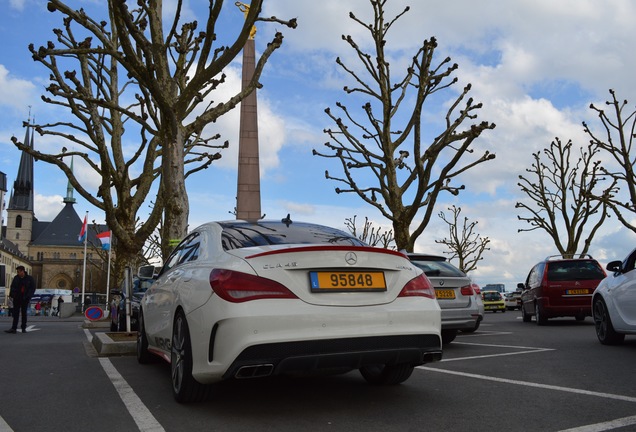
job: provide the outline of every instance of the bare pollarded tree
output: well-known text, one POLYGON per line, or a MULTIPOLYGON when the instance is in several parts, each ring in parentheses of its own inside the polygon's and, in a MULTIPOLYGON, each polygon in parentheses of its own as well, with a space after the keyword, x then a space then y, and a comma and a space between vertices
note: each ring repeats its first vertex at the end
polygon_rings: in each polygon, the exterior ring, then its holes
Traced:
POLYGON ((519 232, 526 231, 543 230, 551 237, 559 253, 565 256, 587 253, 594 236, 608 215, 606 206, 603 202, 591 200, 590 197, 599 186, 599 182, 603 180, 598 159, 599 147, 592 142, 586 149, 580 148, 578 157, 572 155, 573 145, 571 141, 564 143, 556 137, 549 147, 533 154, 533 164, 525 171, 530 174, 529 178, 520 175, 518 185, 530 200, 523 202, 517 202, 515 207, 523 211, 528 215, 519 215, 518 219, 529 224, 530 228, 518 229, 519 232))
MULTIPOLYGON (((162 219, 161 241, 164 258, 173 242, 186 235, 189 211, 188 195, 184 185, 187 176, 206 168, 220 156, 219 149, 228 145, 219 141, 219 135, 203 136, 204 128, 232 109, 260 85, 259 80, 267 59, 282 45, 283 35, 277 32, 259 57, 251 83, 226 100, 214 100, 215 90, 225 82, 224 70, 240 53, 257 21, 269 21, 295 28, 295 20, 285 21, 260 16, 262 0, 239 5, 245 14, 244 24, 232 35, 224 35, 229 45, 219 43, 218 25, 223 18, 224 1, 211 1, 202 27, 197 21, 184 22, 182 15, 183 2, 178 0, 171 11, 164 10, 162 0, 140 0, 134 3, 123 0, 108 0, 103 9, 107 17, 90 17, 83 9, 76 10, 59 0, 49 0, 47 9, 62 16, 62 28, 52 30, 57 38, 38 48, 29 46, 33 59, 50 71, 50 81, 42 100, 67 112, 53 120, 33 125, 38 133, 60 138, 60 149, 52 152, 38 151, 13 138, 15 146, 40 160, 58 166, 81 196, 105 213, 107 223, 117 240, 118 263, 132 262, 162 219), (101 181, 96 191, 82 184, 66 162, 72 157, 82 159, 101 181), (144 202, 154 201, 148 217, 140 224, 139 211, 144 202), (158 194, 151 196, 153 186, 158 194)), ((228 6, 237 12, 235 1, 228 6)))
POLYGON ((435 240, 435 243, 446 245, 451 252, 447 252, 450 256, 449 260, 458 259, 458 268, 465 273, 475 270, 479 261, 483 259, 483 253, 491 248, 487 247, 491 240, 487 237, 482 237, 476 230, 478 221, 469 222, 469 218, 464 217, 460 224, 461 207, 457 207, 454 205, 448 208, 452 216, 449 220, 444 212, 439 212, 438 216, 448 225, 449 231, 449 237, 441 240, 435 240))
POLYGON ((613 213, 624 226, 636 233, 636 226, 633 222, 636 211, 636 150, 633 145, 636 137, 636 110, 624 111, 628 104, 627 100, 619 101, 616 97, 614 90, 610 90, 611 99, 605 103, 609 108, 609 113, 591 103, 590 108, 596 112, 603 128, 598 132, 592 132, 587 123, 583 122, 584 130, 590 137, 591 144, 610 157, 599 168, 600 172, 608 177, 610 184, 605 186, 603 192, 598 194, 590 193, 593 197, 609 207, 613 213))
POLYGON ((369 31, 375 50, 371 53, 364 52, 351 36, 343 36, 363 65, 361 70, 347 66, 339 57, 336 62, 355 83, 354 87, 344 87, 345 94, 358 96, 364 100, 360 116, 340 102, 335 103, 338 111, 324 110, 337 127, 325 130, 331 141, 325 144, 327 151, 323 153, 314 150, 314 155, 339 160, 344 176, 335 176, 326 171, 326 177, 343 185, 336 188, 336 193, 354 193, 367 203, 377 208, 392 224, 397 248, 412 252, 416 240, 430 222, 438 195, 444 191, 457 195, 465 186, 451 184, 459 175, 479 164, 493 159, 495 155, 487 151, 476 157, 472 156, 474 142, 484 131, 496 127, 487 121, 475 122, 481 105, 468 96, 471 86, 467 85, 449 105, 439 130, 434 134, 426 132, 423 117, 424 103, 435 94, 447 89, 458 81, 452 74, 459 68, 447 58, 436 64, 434 53, 438 44, 434 38, 424 41, 401 77, 394 81, 388 59, 386 35, 408 8, 390 20, 386 19, 384 7, 387 0, 370 0, 374 13, 374 21, 366 24, 350 12, 350 19, 369 31), (428 135, 435 136, 429 141, 425 140, 428 135), (410 225, 417 220, 413 232, 410 225))
POLYGON ((351 218, 345 219, 345 225, 346 227, 352 235, 372 246, 378 246, 387 249, 394 248, 393 230, 383 231, 382 227, 374 226, 372 222, 365 216, 364 225, 359 230, 356 221, 357 215, 355 215, 351 218))

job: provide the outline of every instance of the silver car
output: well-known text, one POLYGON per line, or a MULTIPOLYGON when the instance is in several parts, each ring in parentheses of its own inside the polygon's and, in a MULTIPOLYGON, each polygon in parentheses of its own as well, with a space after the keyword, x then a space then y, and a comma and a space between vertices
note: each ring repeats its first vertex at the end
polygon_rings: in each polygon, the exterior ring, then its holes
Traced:
POLYGON ((484 315, 484 307, 480 295, 480 288, 464 273, 447 261, 446 257, 433 255, 412 253, 408 255, 412 263, 423 270, 435 288, 437 301, 441 309, 441 335, 443 344, 447 344, 453 341, 457 335, 458 331, 467 332, 473 332, 477 330, 484 315))

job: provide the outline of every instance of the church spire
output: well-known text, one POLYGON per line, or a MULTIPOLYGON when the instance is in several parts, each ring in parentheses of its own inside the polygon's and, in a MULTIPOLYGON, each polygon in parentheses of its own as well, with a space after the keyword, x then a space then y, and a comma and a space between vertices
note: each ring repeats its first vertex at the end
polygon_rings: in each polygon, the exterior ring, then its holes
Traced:
MULTIPOLYGON (((63 201, 65 203, 69 203, 73 204, 76 203, 76 199, 73 196, 73 188, 69 178, 67 185, 67 194, 63 201)), ((72 155, 70 167, 71 172, 73 172, 73 157, 72 155)))
MULTIPOLYGON (((19 210, 34 211, 34 205, 33 164, 34 160, 32 156, 26 152, 22 152, 19 165, 16 179, 14 183, 13 188, 8 207, 9 210, 19 210)), ((24 145, 33 149, 33 131, 28 123, 24 140, 24 145)))

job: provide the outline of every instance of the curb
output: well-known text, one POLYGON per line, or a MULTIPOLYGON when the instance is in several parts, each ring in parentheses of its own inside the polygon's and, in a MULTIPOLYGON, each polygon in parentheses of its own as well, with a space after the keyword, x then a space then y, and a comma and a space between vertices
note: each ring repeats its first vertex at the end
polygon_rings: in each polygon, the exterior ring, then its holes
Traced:
POLYGON ((111 338, 108 333, 98 332, 93 335, 92 344, 96 349, 98 356, 111 356, 136 355, 136 339, 131 341, 116 341, 111 338))

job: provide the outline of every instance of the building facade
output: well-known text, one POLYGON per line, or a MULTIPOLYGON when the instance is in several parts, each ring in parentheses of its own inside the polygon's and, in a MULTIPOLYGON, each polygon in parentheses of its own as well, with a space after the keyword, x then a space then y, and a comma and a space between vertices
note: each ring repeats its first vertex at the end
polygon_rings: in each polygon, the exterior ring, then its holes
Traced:
MULTIPOLYGON (((85 275, 84 271, 84 243, 79 241, 78 235, 82 227, 83 221, 74 208, 76 201, 73 197, 73 190, 69 182, 63 208, 51 222, 39 221, 35 215, 34 203, 33 156, 23 152, 15 181, 13 185, 6 209, 7 217, 6 225, 2 227, 2 234, 0 238, 0 262, 5 264, 5 283, 7 290, 13 277, 17 274, 15 269, 19 265, 24 265, 28 273, 34 277, 37 288, 67 289, 80 292, 84 283, 86 293, 106 293, 106 278, 107 252, 101 250, 100 243, 96 236, 98 232, 107 231, 105 226, 89 226, 87 237, 85 275)), ((28 127, 25 138, 25 145, 33 146, 33 133, 28 127)))

